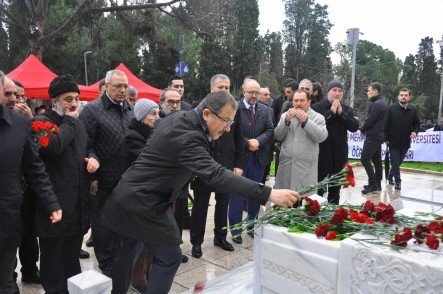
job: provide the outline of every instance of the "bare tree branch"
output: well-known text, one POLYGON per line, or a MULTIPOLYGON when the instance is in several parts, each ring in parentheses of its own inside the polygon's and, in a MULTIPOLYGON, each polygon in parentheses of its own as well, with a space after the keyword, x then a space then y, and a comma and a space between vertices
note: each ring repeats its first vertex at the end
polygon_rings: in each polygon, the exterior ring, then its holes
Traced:
POLYGON ((97 8, 92 8, 88 11, 91 13, 98 13, 107 12, 122 11, 129 10, 144 9, 148 9, 159 8, 171 5, 183 1, 181 0, 170 0, 172 1, 161 3, 156 3, 144 4, 134 5, 120 6, 116 6, 97 8))
POLYGON ((8 18, 9 19, 4 18, 0 18, 0 20, 4 21, 4 22, 14 26, 18 28, 26 34, 29 34, 29 29, 24 26, 19 22, 17 18, 16 18, 6 9, 5 9, 3 5, 0 5, 0 9, 8 18))
POLYGON ((28 9, 31 13, 31 14, 33 17, 36 13, 35 6, 32 0, 24 0, 25 3, 28 9))

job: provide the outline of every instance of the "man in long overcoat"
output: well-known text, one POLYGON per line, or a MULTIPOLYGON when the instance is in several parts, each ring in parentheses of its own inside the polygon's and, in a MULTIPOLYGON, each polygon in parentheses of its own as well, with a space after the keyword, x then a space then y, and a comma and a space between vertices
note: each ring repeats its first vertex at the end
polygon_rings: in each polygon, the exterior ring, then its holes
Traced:
MULTIPOLYGON (((353 109, 342 102, 343 94, 343 84, 337 80, 333 80, 328 84, 327 91, 327 99, 324 99, 318 103, 312 105, 312 109, 323 115, 325 117, 328 133, 328 138, 320 144, 318 171, 318 179, 323 180, 327 175, 331 175, 340 171, 348 160, 348 154, 347 131, 356 132, 359 127, 358 121, 354 116, 353 109)), ((328 187, 328 201, 339 205, 340 193, 340 186, 328 187)), ((316 192, 321 195, 325 192, 321 190, 316 192)))
POLYGON ((31 137, 31 121, 23 115, 12 110, 5 106, 4 91, 3 87, 5 78, 4 74, 0 70, 0 139, 2 143, 0 150, 0 188, 0 293, 14 293, 13 273, 16 259, 17 247, 19 246, 22 233, 21 211, 22 195, 22 174, 26 181, 26 183, 36 191, 41 203, 46 210, 45 216, 47 224, 60 221, 62 217, 60 206, 42 162, 38 155, 31 137))
POLYGON ((277 174, 274 188, 286 188, 298 191, 302 188, 308 186, 317 182, 318 178, 318 165, 319 143, 323 142, 327 138, 328 134, 324 117, 310 108, 310 101, 308 97, 308 93, 303 90, 296 90, 293 99, 293 108, 282 114, 279 124, 274 131, 275 137, 278 141, 282 141, 280 156, 280 172, 277 174))
POLYGON ((210 142, 217 139, 225 132, 229 131, 236 113, 237 103, 232 95, 225 91, 218 91, 208 95, 196 109, 187 112, 181 111, 172 113, 163 119, 148 143, 138 158, 124 174, 117 185, 104 203, 102 214, 107 225, 113 230, 130 238, 141 240, 155 257, 148 285, 148 293, 168 293, 182 257, 180 246, 182 239, 171 209, 171 204, 182 188, 189 180, 196 176, 219 191, 237 194, 249 199, 253 199, 263 205, 269 200, 285 207, 293 205, 300 196, 295 192, 288 190, 272 190, 271 188, 237 175, 218 164, 210 155, 210 142))

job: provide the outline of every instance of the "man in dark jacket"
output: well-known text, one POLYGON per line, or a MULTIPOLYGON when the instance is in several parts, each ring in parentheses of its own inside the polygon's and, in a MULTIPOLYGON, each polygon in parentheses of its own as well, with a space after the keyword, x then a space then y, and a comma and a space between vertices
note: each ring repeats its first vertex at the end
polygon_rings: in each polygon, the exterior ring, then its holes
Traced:
POLYGON ((395 189, 400 190, 401 188, 400 166, 405 156, 407 151, 410 147, 411 138, 415 138, 420 128, 420 121, 417 110, 413 105, 409 104, 411 97, 411 90, 407 88, 402 88, 399 93, 397 102, 389 106, 384 127, 385 142, 389 144, 391 168, 388 175, 388 183, 393 186, 395 181, 395 189))
POLYGON ((22 183, 22 174, 27 184, 35 190, 41 203, 46 209, 45 217, 48 224, 60 221, 62 217, 60 206, 44 166, 36 151, 36 146, 31 137, 31 121, 23 115, 12 110, 5 106, 7 101, 4 96, 4 87, 5 76, 0 70, 0 139, 2 143, 0 150, 0 184, 1 188, 0 197, 0 293, 14 293, 13 275, 16 258, 17 248, 19 246, 22 233, 21 222, 22 183))
POLYGON ((381 155, 381 145, 384 139, 384 126, 387 110, 387 106, 382 97, 381 96, 381 87, 380 83, 374 82, 369 85, 367 93, 369 99, 372 103, 369 108, 366 119, 361 129, 361 133, 366 136, 361 156, 361 162, 364 167, 368 177, 368 185, 364 186, 363 195, 377 191, 381 191, 381 181, 383 177, 383 173, 381 155), (372 167, 371 160, 374 165, 372 167))
MULTIPOLYGON (((353 109, 342 102, 343 94, 343 84, 337 80, 333 80, 328 84, 327 91, 327 99, 322 100, 310 107, 325 117, 328 133, 328 137, 324 142, 320 143, 320 147, 318 169, 318 179, 323 180, 327 175, 331 175, 340 171, 348 160, 348 154, 347 131, 354 132, 358 130, 359 126, 357 119, 354 118, 353 109)), ((340 186, 328 187, 328 201, 339 205, 340 193, 340 186)), ((320 190, 316 192, 321 196, 326 191, 320 190)))
MULTIPOLYGON (((261 182, 269 159, 269 145, 273 144, 274 132, 274 126, 271 119, 270 108, 258 102, 260 90, 260 86, 256 80, 250 80, 244 83, 243 92, 244 97, 239 103, 239 110, 241 114, 240 120, 244 135, 243 142, 247 159, 246 166, 244 167, 242 176, 257 182, 261 182)), ((230 198, 228 216, 230 226, 240 223, 242 219, 244 203, 243 198, 233 194, 230 198)), ((247 219, 254 220, 258 215, 260 208, 260 204, 252 200, 247 200, 247 210, 248 214, 247 219)), ((242 243, 242 237, 237 235, 241 232, 237 230, 231 230, 232 240, 238 244, 242 243)), ((250 236, 254 236, 251 232, 250 236)))
POLYGON ((40 273, 43 287, 47 293, 67 293, 67 279, 82 272, 78 256, 84 235, 89 228, 89 198, 81 199, 85 196, 86 172, 94 173, 99 167, 99 163, 93 158, 87 158, 87 147, 88 139, 86 129, 82 121, 78 120, 79 112, 79 88, 70 75, 56 77, 51 83, 48 90, 52 103, 52 109, 46 110, 44 114, 34 118, 34 124, 38 122, 49 123, 58 128, 50 138, 47 146, 41 146, 39 152, 54 187, 54 191, 63 210, 63 220, 55 225, 48 224, 46 220, 46 211, 41 209, 41 205, 37 205, 37 209, 35 221, 35 233, 39 238, 41 255, 40 260, 40 273))
POLYGON ((106 199, 108 194, 112 188, 118 181, 122 173, 120 159, 120 151, 129 122, 134 117, 133 106, 125 99, 128 86, 128 79, 124 72, 117 70, 112 70, 107 72, 105 79, 105 85, 106 91, 100 98, 88 103, 81 111, 80 118, 85 124, 88 134, 88 157, 93 157, 99 162, 101 167, 96 174, 96 178, 98 182, 98 190, 93 202, 93 206, 91 220, 91 228, 93 232, 94 251, 99 264, 100 271, 111 278, 113 263, 120 241, 118 235, 111 231, 103 225, 100 218, 94 210, 94 205, 100 206, 106 199))
POLYGON ((171 209, 171 204, 182 188, 192 177, 197 176, 207 184, 224 193, 233 193, 258 202, 264 205, 268 200, 280 205, 287 207, 300 199, 298 193, 288 190, 275 190, 235 174, 214 161, 210 154, 210 142, 219 138, 224 133, 229 131, 236 113, 237 104, 233 96, 225 91, 218 91, 208 95, 195 110, 173 112, 162 120, 147 145, 134 163, 125 173, 104 204, 102 213, 109 227, 123 235, 144 242, 155 257, 149 280, 147 293, 168 293, 172 284, 174 276, 181 262, 182 254, 180 247, 182 239, 171 209))
MULTIPOLYGON (((227 227, 227 215, 229 200, 229 194, 225 193, 220 193, 213 188, 205 184, 204 181, 197 177, 191 184, 193 191, 194 201, 191 214, 190 233, 190 239, 192 246, 192 256, 198 258, 202 256, 201 244, 203 243, 205 231, 209 200, 212 192, 215 192, 215 198, 216 202, 214 216, 214 245, 218 246, 227 251, 233 251, 234 247, 226 240, 227 230, 222 228, 227 227)), ((243 132, 241 124, 239 121, 241 114, 237 111, 234 124, 231 126, 230 131, 225 133, 218 139, 210 143, 212 158, 226 168, 241 176, 244 167, 246 163, 246 157, 244 152, 243 137, 243 132)), ((211 78, 210 85, 210 89, 211 93, 222 90, 229 92, 230 86, 230 80, 226 75, 218 74, 211 78)), ((196 102, 195 106, 200 104, 196 102)))

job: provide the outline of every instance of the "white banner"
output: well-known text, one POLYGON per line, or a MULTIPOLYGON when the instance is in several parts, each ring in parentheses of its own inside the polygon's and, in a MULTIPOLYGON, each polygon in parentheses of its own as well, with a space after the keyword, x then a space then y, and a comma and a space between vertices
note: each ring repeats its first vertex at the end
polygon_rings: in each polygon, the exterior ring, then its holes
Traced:
MULTIPOLYGON (((419 132, 416 138, 411 139, 411 146, 406 155, 404 161, 433 162, 443 162, 443 141, 442 143, 443 132, 427 131, 429 132, 419 132)), ((364 140, 366 139, 360 134, 360 130, 354 133, 348 132, 348 158, 356 159, 360 159, 364 140)), ((382 159, 385 155, 386 144, 382 144, 382 159)))

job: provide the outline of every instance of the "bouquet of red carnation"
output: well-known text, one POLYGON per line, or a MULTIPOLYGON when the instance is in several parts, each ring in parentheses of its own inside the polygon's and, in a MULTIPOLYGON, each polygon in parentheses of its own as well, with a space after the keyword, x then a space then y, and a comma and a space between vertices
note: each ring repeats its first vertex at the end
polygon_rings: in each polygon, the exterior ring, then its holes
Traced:
POLYGON ((58 126, 48 121, 44 122, 36 120, 32 123, 33 138, 36 143, 38 147, 37 150, 39 150, 43 147, 47 147, 49 144, 50 140, 53 136, 54 134, 59 132, 59 130, 58 126))

